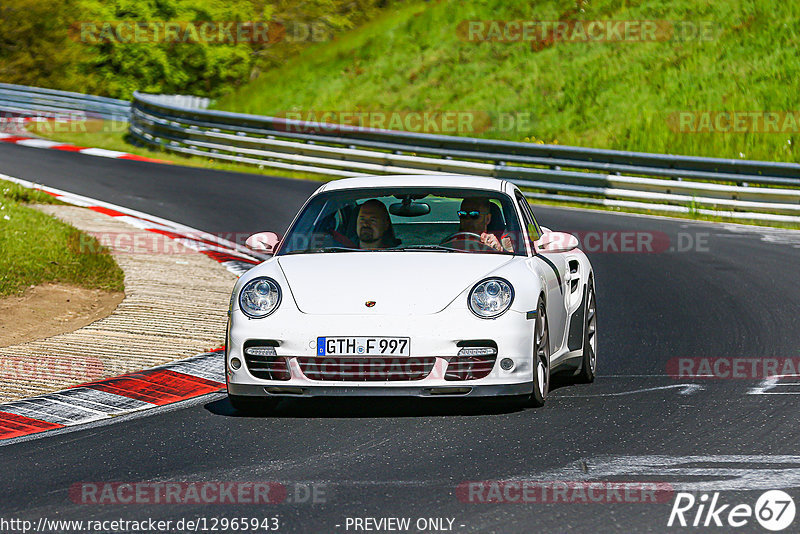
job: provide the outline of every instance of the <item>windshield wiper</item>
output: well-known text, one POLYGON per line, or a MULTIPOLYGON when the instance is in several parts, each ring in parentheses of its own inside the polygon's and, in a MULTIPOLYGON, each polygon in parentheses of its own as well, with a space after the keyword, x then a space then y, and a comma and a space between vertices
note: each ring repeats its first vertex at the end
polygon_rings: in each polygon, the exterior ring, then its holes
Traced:
POLYGON ((321 248, 316 248, 297 250, 292 251, 285 254, 288 255, 295 254, 316 253, 341 252, 347 252, 362 251, 362 249, 351 248, 343 247, 325 247, 321 248))
POLYGON ((503 250, 502 251, 491 249, 472 251, 452 248, 439 245, 414 245, 412 246, 404 247, 388 250, 397 250, 401 251, 412 250, 436 250, 450 252, 457 252, 462 253, 467 252, 472 253, 476 252, 481 253, 490 253, 510 255, 514 255, 514 253, 509 251, 503 250))
POLYGON ((464 252, 464 251, 440 245, 412 245, 414 246, 403 247, 392 249, 391 250, 405 251, 410 250, 435 250, 449 252, 464 252))

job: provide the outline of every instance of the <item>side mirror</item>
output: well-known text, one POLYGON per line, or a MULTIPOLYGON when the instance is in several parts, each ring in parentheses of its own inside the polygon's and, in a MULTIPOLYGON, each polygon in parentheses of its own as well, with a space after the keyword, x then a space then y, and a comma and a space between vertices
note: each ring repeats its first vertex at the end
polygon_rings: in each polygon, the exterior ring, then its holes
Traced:
POLYGON ((282 238, 280 235, 274 232, 268 231, 254 234, 247 238, 245 245, 253 251, 268 254, 272 254, 276 249, 282 238))
POLYGON ((558 253, 568 252, 575 249, 579 246, 579 242, 578 238, 571 234, 562 232, 554 232, 541 228, 545 232, 540 239, 535 242, 536 250, 541 252, 558 253))

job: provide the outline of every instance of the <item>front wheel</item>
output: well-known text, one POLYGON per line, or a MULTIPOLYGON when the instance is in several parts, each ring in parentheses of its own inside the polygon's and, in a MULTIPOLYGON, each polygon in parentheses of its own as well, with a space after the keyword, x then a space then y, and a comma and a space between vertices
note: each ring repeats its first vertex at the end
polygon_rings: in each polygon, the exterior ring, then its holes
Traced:
POLYGON ((576 380, 581 383, 589 383, 594 382, 597 363, 597 343, 596 298, 592 280, 590 279, 588 284, 586 302, 585 324, 584 333, 583 354, 580 373, 577 375, 576 380))
POLYGON ((538 304, 534 338, 534 356, 533 360, 534 370, 533 390, 530 396, 529 403, 535 407, 539 407, 543 406, 549 393, 550 377, 550 361, 549 330, 544 302, 540 299, 538 304))

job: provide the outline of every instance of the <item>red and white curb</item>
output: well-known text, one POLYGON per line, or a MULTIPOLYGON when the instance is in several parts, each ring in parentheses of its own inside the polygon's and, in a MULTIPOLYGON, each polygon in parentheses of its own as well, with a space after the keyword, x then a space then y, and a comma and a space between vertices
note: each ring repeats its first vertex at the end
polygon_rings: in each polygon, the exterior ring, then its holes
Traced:
POLYGON ((87 208, 93 211, 114 217, 139 229, 159 234, 175 240, 182 245, 206 255, 220 263, 237 276, 242 274, 266 258, 258 257, 251 251, 243 246, 218 236, 171 221, 109 203, 1 174, 0 179, 16 183, 25 187, 42 191, 66 203, 87 208))
POLYGON ((0 404, 0 441, 111 418, 116 416, 166 405, 222 390, 225 386, 223 350, 217 350, 143 371, 83 384, 64 390, 18 401, 0 404))
MULTIPOLYGON (((0 404, 0 441, 111 418, 120 415, 174 403, 225 389, 224 352, 220 349, 146 370, 88 383, 60 391, 22 400, 0 404)), ((178 223, 105 202, 0 174, 0 179, 45 192, 64 202, 89 209, 118 219, 138 228, 164 235, 219 262, 236 275, 240 275, 261 261, 241 245, 178 223)))
MULTIPOLYGON (((75 152, 89 156, 98 156, 103 158, 124 159, 136 161, 148 161, 152 163, 162 163, 171 164, 171 161, 160 159, 150 158, 116 150, 107 150, 103 148, 93 148, 52 141, 24 135, 26 124, 30 122, 42 122, 49 119, 42 117, 14 117, 5 119, 2 124, 6 130, 10 129, 14 133, 0 132, 0 141, 17 145, 38 148, 47 148, 69 152, 75 152)), ((62 122, 69 122, 69 119, 57 119, 62 122)))
POLYGON ((52 149, 108 158, 171 164, 169 161, 146 157, 119 151, 96 148, 84 147, 38 138, 14 135, 14 134, 0 132, 0 142, 10 143, 28 147, 52 149))

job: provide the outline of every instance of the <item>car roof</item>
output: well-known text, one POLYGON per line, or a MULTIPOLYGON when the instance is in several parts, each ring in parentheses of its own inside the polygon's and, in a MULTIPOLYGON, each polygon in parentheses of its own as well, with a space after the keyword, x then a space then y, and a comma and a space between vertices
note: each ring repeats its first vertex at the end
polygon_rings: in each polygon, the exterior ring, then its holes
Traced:
POLYGON ((411 187, 447 187, 488 190, 503 192, 506 184, 504 180, 488 177, 465 176, 459 175, 372 175, 367 176, 334 180, 323 185, 317 192, 349 189, 404 186, 411 187))

